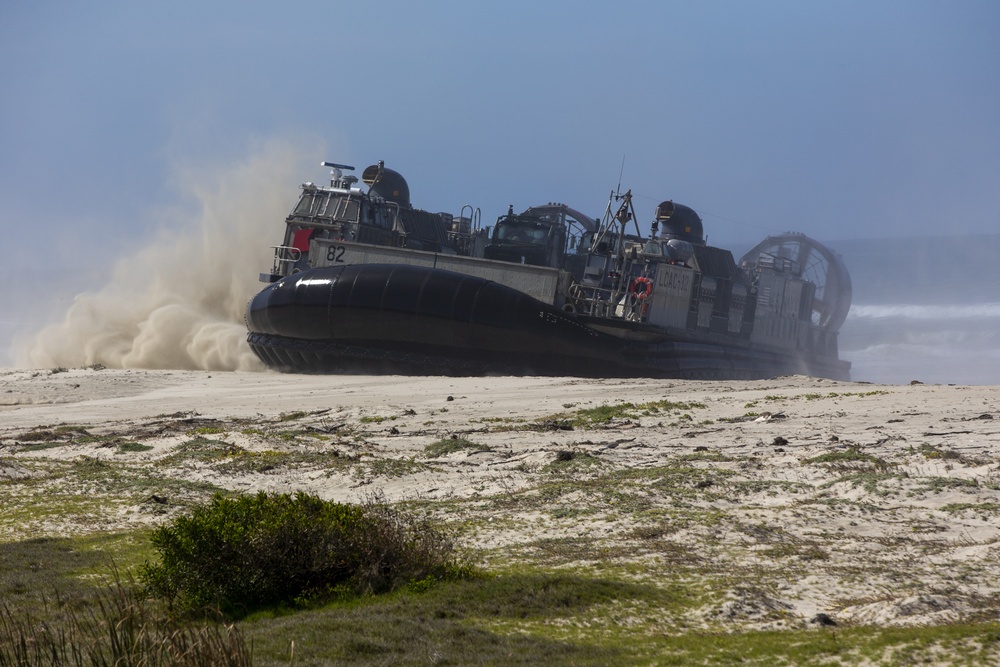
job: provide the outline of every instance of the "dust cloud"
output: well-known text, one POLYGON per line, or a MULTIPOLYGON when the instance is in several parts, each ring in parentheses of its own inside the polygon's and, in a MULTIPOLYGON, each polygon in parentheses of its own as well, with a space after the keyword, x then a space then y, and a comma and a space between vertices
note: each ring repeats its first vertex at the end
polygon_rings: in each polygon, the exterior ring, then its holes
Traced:
POLYGON ((179 172, 182 191, 193 196, 198 205, 196 214, 169 214, 153 238, 143 247, 117 261, 109 281, 98 290, 76 295, 61 321, 50 325, 21 343, 14 352, 17 366, 43 368, 101 365, 111 368, 250 371, 264 369, 247 344, 243 314, 247 301, 262 287, 256 277, 271 266, 271 247, 279 242, 283 221, 295 198, 294 186, 305 172, 303 153, 286 144, 271 143, 244 160, 217 169, 184 169, 179 172))

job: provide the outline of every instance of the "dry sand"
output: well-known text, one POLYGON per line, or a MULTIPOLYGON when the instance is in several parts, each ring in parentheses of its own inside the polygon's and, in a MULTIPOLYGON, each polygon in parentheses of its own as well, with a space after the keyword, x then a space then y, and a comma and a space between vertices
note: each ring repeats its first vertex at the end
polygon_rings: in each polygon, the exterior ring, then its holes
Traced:
POLYGON ((686 622, 742 629, 806 625, 821 612, 841 623, 916 624, 1000 617, 1000 387, 881 386, 795 377, 755 382, 707 382, 549 378, 417 378, 76 369, 63 371, 0 371, 0 540, 127 529, 160 523, 219 489, 311 492, 328 499, 354 502, 375 491, 448 524, 477 561, 496 568, 523 561, 554 567, 606 569, 647 580, 675 577, 703 581, 710 594, 686 622), (589 409, 628 402, 649 405, 619 411, 605 424, 589 409))

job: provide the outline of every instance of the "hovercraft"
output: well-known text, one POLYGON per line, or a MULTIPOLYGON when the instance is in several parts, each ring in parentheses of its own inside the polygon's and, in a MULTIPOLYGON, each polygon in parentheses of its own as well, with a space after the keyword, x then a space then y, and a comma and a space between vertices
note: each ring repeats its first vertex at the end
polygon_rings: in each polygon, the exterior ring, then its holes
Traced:
POLYGON ((630 192, 612 197, 602 219, 591 218, 563 204, 547 204, 500 216, 492 227, 482 228, 479 210, 466 205, 458 216, 412 208, 406 179, 380 162, 364 170, 361 189, 350 165, 323 163, 333 169, 329 187, 306 183, 286 225, 270 272, 260 276, 268 284, 247 306, 248 343, 267 366, 289 372, 478 375, 490 374, 711 379, 758 379, 793 373, 849 380, 850 364, 837 356, 837 332, 850 309, 850 278, 839 256, 818 242, 798 233, 768 237, 736 262, 729 251, 706 245, 700 217, 691 208, 665 200, 655 211, 649 234, 640 233, 630 192))

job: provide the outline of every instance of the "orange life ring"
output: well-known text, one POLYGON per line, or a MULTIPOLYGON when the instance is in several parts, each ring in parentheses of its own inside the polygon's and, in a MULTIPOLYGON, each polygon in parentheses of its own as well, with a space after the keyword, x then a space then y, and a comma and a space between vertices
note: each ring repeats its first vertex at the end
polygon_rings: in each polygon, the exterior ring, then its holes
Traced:
POLYGON ((643 299, 647 297, 651 294, 653 287, 652 281, 649 278, 640 276, 633 280, 629 289, 634 296, 639 299, 643 299))

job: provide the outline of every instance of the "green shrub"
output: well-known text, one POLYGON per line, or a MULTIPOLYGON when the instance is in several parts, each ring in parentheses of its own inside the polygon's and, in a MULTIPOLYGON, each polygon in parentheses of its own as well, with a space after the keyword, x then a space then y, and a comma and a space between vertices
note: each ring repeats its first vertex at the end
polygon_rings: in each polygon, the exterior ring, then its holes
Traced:
POLYGON ((240 615, 265 606, 305 603, 316 598, 386 592, 411 581, 446 577, 461 570, 452 562, 452 543, 432 526, 391 509, 382 499, 371 499, 360 505, 334 503, 306 494, 260 494, 229 499, 217 494, 209 503, 155 531, 151 539, 161 558, 160 564, 146 564, 142 576, 150 592, 191 611, 211 606, 229 615, 240 615))

